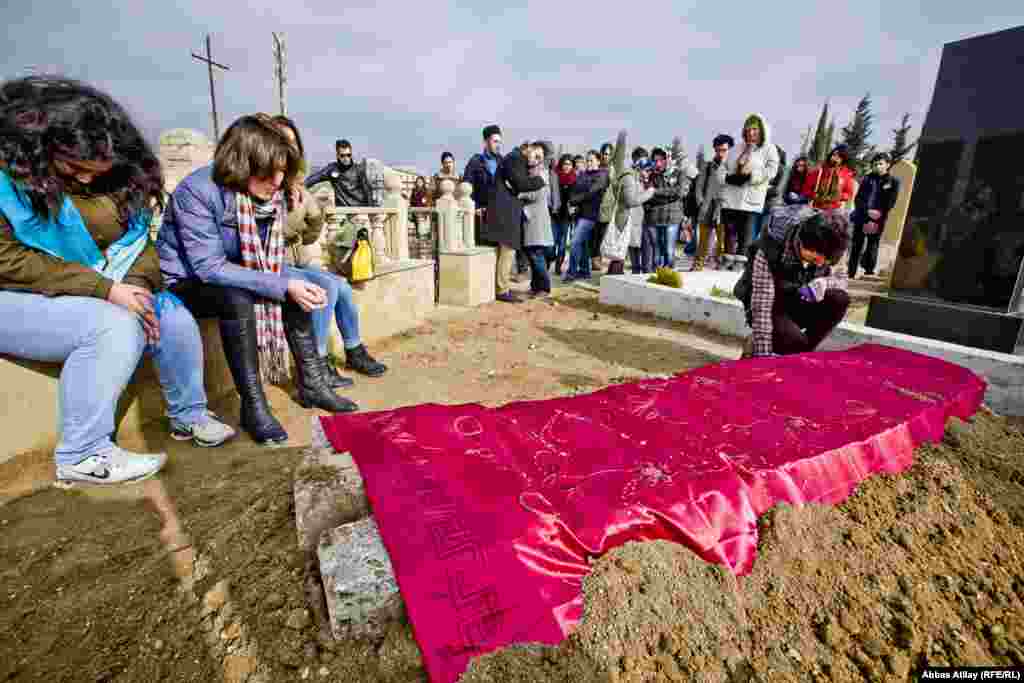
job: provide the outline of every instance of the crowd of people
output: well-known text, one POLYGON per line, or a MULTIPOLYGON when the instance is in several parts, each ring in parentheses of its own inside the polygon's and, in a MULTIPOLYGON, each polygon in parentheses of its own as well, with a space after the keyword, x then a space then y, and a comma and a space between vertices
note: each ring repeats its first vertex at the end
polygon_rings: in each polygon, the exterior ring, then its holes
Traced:
MULTIPOLYGON (((236 119, 218 140, 212 163, 192 172, 166 197, 160 162, 125 109, 107 94, 75 80, 35 76, 0 84, 0 315, 10 323, 0 330, 0 355, 61 364, 59 435, 55 456, 58 482, 114 483, 144 479, 164 467, 166 455, 129 453, 114 442, 116 404, 144 354, 153 358, 166 403, 171 437, 214 448, 234 437, 237 431, 209 410, 203 382, 204 359, 197 319, 216 318, 226 359, 241 401, 239 425, 257 443, 277 446, 289 438, 268 403, 263 384, 294 381, 297 403, 335 413, 356 410, 358 405, 334 392, 354 382, 337 371, 327 353, 331 321, 337 324, 345 349, 344 369, 377 378, 388 369, 372 357, 360 338, 359 316, 348 280, 307 254, 321 239, 325 216, 307 188, 329 181, 337 206, 372 207, 376 201, 365 163, 355 163, 351 142, 337 140, 335 162, 308 176, 300 127, 286 117, 255 114, 236 119), (148 230, 155 210, 163 211, 155 244, 148 230)), ((744 120, 739 154, 729 134, 714 137, 712 158, 699 166, 663 148, 634 147, 626 158, 626 134, 581 156, 557 155, 550 140, 527 141, 503 156, 501 128, 492 124, 483 129, 483 147, 457 176, 454 156, 445 151, 438 174, 418 180, 409 197, 412 207, 428 207, 439 197, 442 180, 469 181, 477 210, 480 243, 496 246, 495 298, 508 304, 522 301, 510 285, 514 271, 530 270, 530 295, 543 298, 551 293, 551 272, 565 281, 590 278, 595 271, 644 273, 675 265, 679 235, 695 255, 693 270, 747 261, 735 294, 745 303, 752 332, 746 355, 763 356, 813 350, 843 317, 849 302, 839 262, 850 242, 849 271, 875 269, 879 233, 900 189, 881 154, 860 186, 851 218, 839 208, 852 197, 853 180, 842 145, 818 168, 801 156, 786 173, 785 154, 772 142, 765 117, 753 113, 744 120)))

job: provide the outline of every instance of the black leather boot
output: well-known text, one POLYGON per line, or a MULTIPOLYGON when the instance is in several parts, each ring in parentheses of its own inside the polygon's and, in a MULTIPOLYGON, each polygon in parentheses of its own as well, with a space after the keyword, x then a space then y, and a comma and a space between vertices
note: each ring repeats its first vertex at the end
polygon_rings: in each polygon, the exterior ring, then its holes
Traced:
POLYGON ((219 325, 224 353, 241 400, 240 426, 259 444, 274 445, 287 441, 288 434, 271 412, 264 392, 260 369, 255 320, 251 318, 221 319, 219 325))
POLYGON ((370 356, 364 345, 361 345, 352 349, 346 349, 346 369, 351 370, 370 377, 377 377, 382 375, 387 371, 387 367, 370 356))
POLYGON ((325 365, 327 369, 327 376, 328 386, 332 389, 346 388, 354 385, 354 383, 352 379, 339 374, 336 368, 331 362, 330 357, 324 357, 325 365))
POLYGON ((332 413, 351 412, 358 410, 357 404, 334 393, 328 383, 327 359, 319 355, 313 331, 312 317, 290 302, 283 309, 285 330, 288 343, 295 360, 297 402, 305 408, 316 407, 332 413))

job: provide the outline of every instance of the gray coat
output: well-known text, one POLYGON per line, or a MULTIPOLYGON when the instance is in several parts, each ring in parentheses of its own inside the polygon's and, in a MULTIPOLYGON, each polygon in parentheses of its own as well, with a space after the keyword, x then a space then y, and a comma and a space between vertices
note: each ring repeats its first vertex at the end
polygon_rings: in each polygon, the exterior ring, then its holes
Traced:
POLYGON ((538 191, 520 193, 519 199, 523 201, 526 220, 524 227, 523 245, 527 247, 536 246, 548 247, 553 246, 554 242, 549 204, 551 192, 551 185, 549 181, 549 172, 547 168, 543 168, 538 175, 548 183, 538 191))
POLYGON ((640 246, 644 214, 643 204, 649 200, 654 194, 654 188, 642 189, 637 172, 631 169, 623 172, 618 181, 621 185, 615 219, 615 224, 620 230, 625 226, 628 216, 631 222, 631 231, 630 246, 640 246))
POLYGON ((714 159, 707 161, 696 180, 695 197, 698 208, 696 219, 696 223, 714 226, 721 223, 721 212, 723 196, 723 190, 726 185, 725 179, 728 172, 728 162, 722 162, 715 168, 714 159))

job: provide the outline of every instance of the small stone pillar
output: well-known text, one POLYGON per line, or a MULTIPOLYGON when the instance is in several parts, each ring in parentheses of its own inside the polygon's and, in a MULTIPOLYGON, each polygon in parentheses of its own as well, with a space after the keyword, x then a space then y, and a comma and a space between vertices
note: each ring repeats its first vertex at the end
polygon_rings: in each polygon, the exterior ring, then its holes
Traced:
POLYGON ((454 197, 455 184, 449 179, 443 179, 440 184, 441 196, 435 203, 435 207, 438 213, 439 233, 439 248, 441 252, 459 252, 463 250, 463 244, 460 226, 457 221, 458 217, 458 203, 454 197))
POLYGON ((389 217, 385 222, 386 237, 390 255, 394 260, 399 262, 409 260, 409 251, 407 227, 408 221, 408 202, 402 195, 402 181, 399 174, 388 171, 383 174, 384 195, 382 202, 382 207, 397 209, 397 214, 389 217))
POLYGON ((461 196, 458 200, 459 207, 464 211, 460 217, 462 224, 462 241, 465 248, 470 250, 476 248, 475 235, 475 203, 472 198, 472 184, 463 181, 459 186, 461 196))

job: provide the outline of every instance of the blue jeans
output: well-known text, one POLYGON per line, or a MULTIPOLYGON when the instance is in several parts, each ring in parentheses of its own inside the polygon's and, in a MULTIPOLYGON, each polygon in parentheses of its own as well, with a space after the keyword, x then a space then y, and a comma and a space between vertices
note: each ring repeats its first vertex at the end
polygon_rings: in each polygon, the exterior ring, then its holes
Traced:
POLYGON ((160 319, 160 340, 156 347, 147 347, 144 331, 137 314, 98 298, 71 296, 48 297, 31 293, 0 291, 0 318, 9 322, 0 328, 0 354, 43 362, 62 363, 59 384, 60 437, 55 452, 56 464, 75 464, 112 446, 117 402, 147 350, 152 354, 167 406, 167 416, 175 423, 187 425, 206 420, 207 404, 203 381, 203 349, 198 326, 185 306, 165 306, 160 319))
POLYGON ((548 248, 543 246, 528 246, 524 248, 530 263, 531 275, 531 292, 551 292, 551 283, 547 268, 545 253, 548 248))
POLYGON ((755 241, 758 239, 764 220, 767 209, 764 211, 751 214, 750 223, 750 228, 749 232, 751 241, 755 241))
POLYGON ((553 220, 552 225, 554 240, 554 245, 550 253, 550 261, 556 261, 560 259, 564 259, 566 248, 567 237, 569 230, 569 220, 559 221, 553 220))
POLYGON ((662 257, 662 265, 670 268, 674 268, 675 258, 675 248, 678 241, 680 226, 679 224, 671 224, 666 226, 666 240, 662 257))
POLYGON ((333 314, 346 349, 353 349, 361 345, 358 310, 354 303, 351 287, 345 278, 330 272, 313 268, 297 268, 285 265, 282 270, 284 276, 289 279, 304 279, 324 289, 327 294, 327 306, 312 312, 314 330, 319 356, 326 356, 328 352, 328 344, 330 333, 330 322, 333 314))
POLYGON ((643 273, 651 273, 656 269, 658 258, 658 231, 656 226, 650 225, 643 225, 641 235, 641 265, 643 273))
POLYGON ((590 279, 591 275, 591 269, 589 249, 589 240, 595 225, 595 221, 579 217, 576 222, 570 255, 570 263, 566 277, 590 279))

